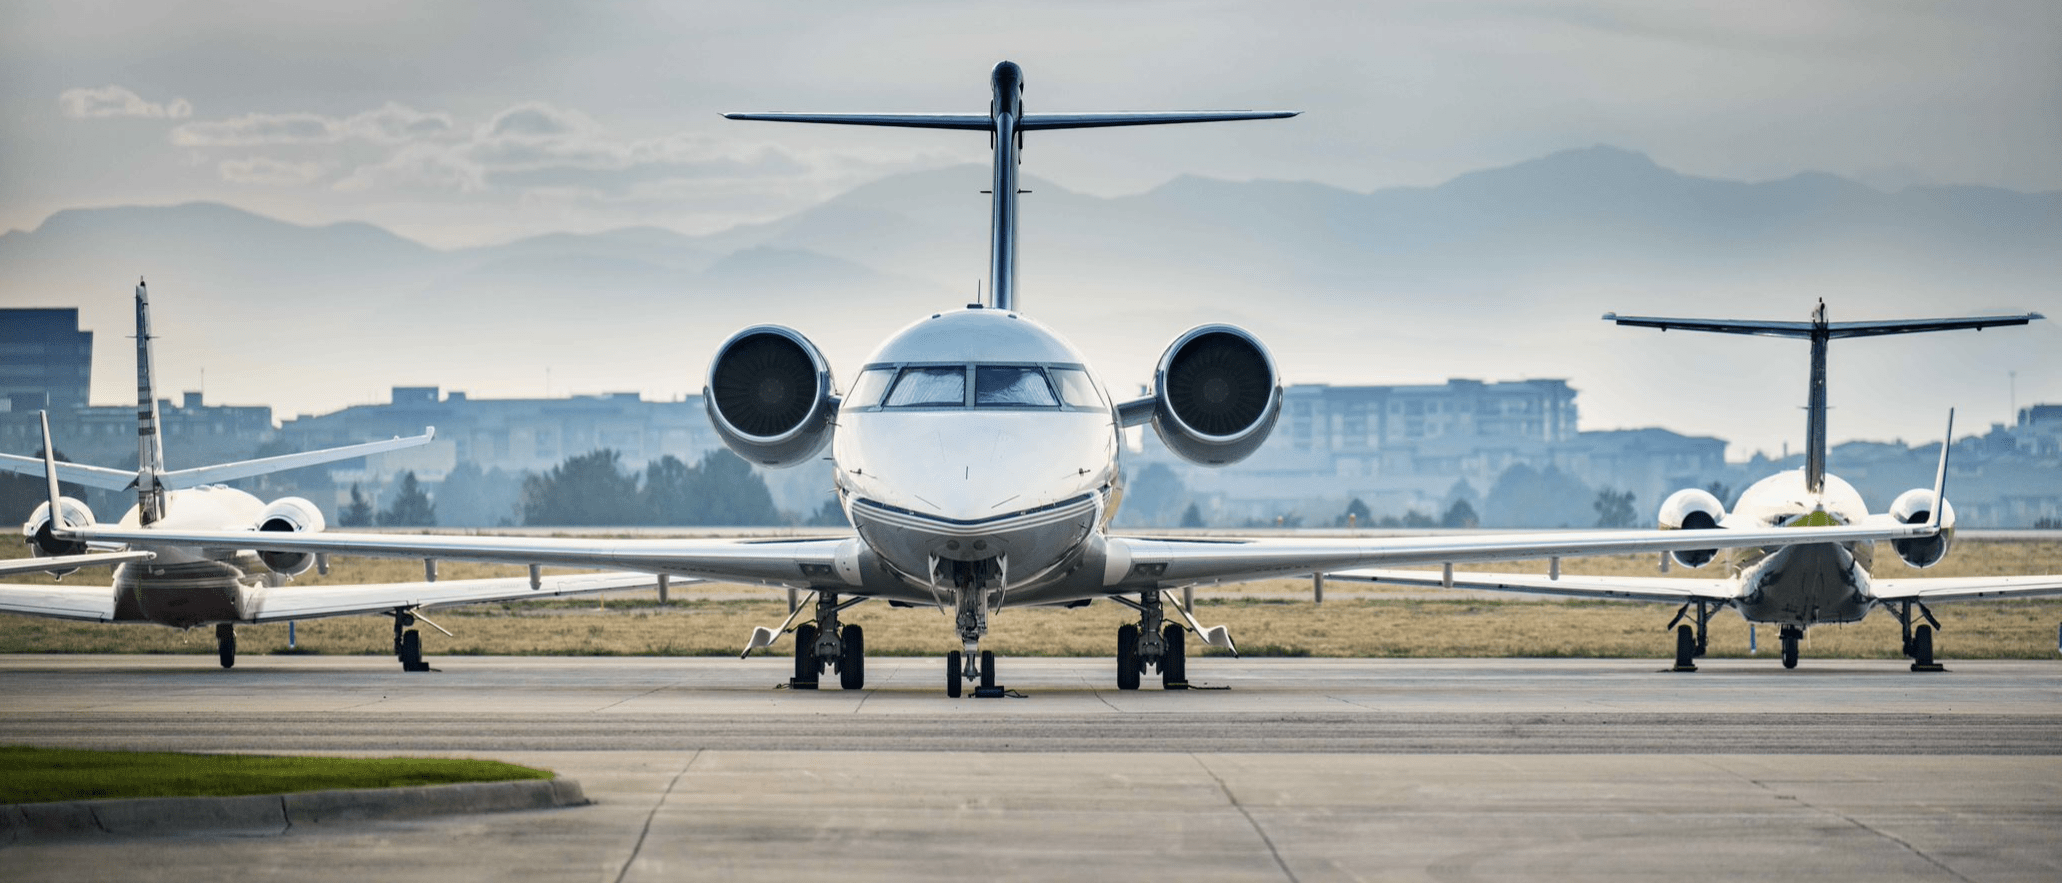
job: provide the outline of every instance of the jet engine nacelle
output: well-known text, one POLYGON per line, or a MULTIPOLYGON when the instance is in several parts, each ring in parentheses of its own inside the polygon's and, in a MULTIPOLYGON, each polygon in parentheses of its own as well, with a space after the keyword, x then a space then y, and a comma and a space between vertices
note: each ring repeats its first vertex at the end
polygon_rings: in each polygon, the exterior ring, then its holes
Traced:
MULTIPOLYGON (((1658 526, 1665 530, 1717 529, 1726 514, 1722 503, 1711 493, 1702 489, 1690 488, 1677 491, 1664 500, 1658 516, 1658 526)), ((1717 549, 1678 550, 1667 553, 1678 563, 1693 568, 1704 566, 1716 557, 1717 551, 1717 549)))
MULTIPOLYGON (((86 554, 89 550, 83 541, 57 539, 52 532, 51 504, 46 500, 37 507, 23 526, 23 534, 33 554, 38 557, 53 557, 86 554)), ((89 507, 82 501, 68 497, 60 497, 58 501, 64 514, 66 524, 73 527, 95 526, 96 521, 89 507)))
POLYGON ((830 440, 832 421, 837 405, 832 374, 821 352, 798 332, 782 326, 762 325, 741 330, 719 347, 709 369, 709 385, 704 389, 705 404, 712 424, 727 447, 750 462, 777 467, 794 465, 815 457, 830 440))
MULTIPOLYGON (((1916 568, 1926 568, 1938 563, 1945 557, 1950 547, 1955 523, 1955 514, 1951 503, 1943 502, 1940 521, 1941 531, 1933 537, 1891 541, 1895 552, 1905 563, 1916 568)), ((1909 524, 1925 523, 1931 519, 1934 503, 1934 492, 1928 488, 1914 488, 1899 495, 1888 508, 1888 514, 1899 522, 1909 524)))
MULTIPOLYGON (((259 532, 282 532, 315 533, 323 531, 327 525, 320 509, 313 503, 300 497, 286 497, 273 502, 260 514, 255 526, 259 532)), ((291 576, 303 573, 316 563, 316 554, 311 552, 262 551, 257 556, 267 568, 276 573, 291 576)))
POLYGON ((1184 333, 1171 344, 1160 359, 1154 377, 1155 398, 1152 424, 1165 446, 1189 462, 1210 465, 1227 465, 1246 458, 1265 442, 1280 413, 1282 398, 1279 374, 1268 350, 1248 332, 1230 325, 1205 325, 1184 333))

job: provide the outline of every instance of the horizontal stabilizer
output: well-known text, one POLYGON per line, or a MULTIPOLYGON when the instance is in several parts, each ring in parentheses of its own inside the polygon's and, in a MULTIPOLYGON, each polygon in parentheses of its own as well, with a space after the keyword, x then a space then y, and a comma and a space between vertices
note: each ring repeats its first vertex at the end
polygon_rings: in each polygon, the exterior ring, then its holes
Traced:
MULTIPOLYGON (((1286 118, 1296 116, 1298 111, 1267 111, 1222 110, 1212 111, 1070 113, 1029 113, 1016 123, 1016 129, 1024 131, 1150 125, 1286 118)), ((974 130, 988 131, 994 128, 993 118, 986 115, 950 114, 770 113, 724 113, 726 119, 915 128, 974 130)))
MULTIPOLYGON (((2023 325, 2046 317, 2038 312, 2018 315, 1825 323, 1824 328, 1827 339, 1835 339, 2023 325)), ((1803 338, 1813 338, 1816 324, 1808 321, 1769 321, 1622 316, 1607 312, 1602 318, 1620 325, 1668 330, 1687 330, 1748 335, 1803 338)))
POLYGON ((155 553, 147 551, 127 551, 13 559, 0 562, 0 576, 45 572, 68 572, 80 568, 154 559, 155 553))
POLYGON ((765 113, 724 113, 726 119, 915 128, 989 130, 994 124, 988 115, 946 114, 894 114, 769 112, 765 113))
POLYGON ((1027 131, 1230 121, 1287 118, 1297 116, 1300 111, 1272 111, 1220 110, 1214 111, 1072 113, 1027 113, 1018 123, 1018 128, 1027 131))
POLYGON ((190 469, 169 471, 158 476, 158 484, 167 489, 190 488, 329 463, 427 444, 434 439, 434 427, 429 427, 423 435, 399 438, 334 448, 190 469))
MULTIPOLYGON (((63 462, 57 462, 55 466, 59 480, 66 483, 107 490, 125 490, 134 486, 137 474, 132 470, 125 470, 63 462)), ((5 454, 0 454, 0 471, 42 477, 46 473, 43 459, 5 454)))

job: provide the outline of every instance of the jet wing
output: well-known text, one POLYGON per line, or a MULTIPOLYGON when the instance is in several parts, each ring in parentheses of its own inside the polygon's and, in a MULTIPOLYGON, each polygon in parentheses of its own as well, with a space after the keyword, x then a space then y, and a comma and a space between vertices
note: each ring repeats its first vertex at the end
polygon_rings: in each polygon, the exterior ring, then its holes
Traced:
POLYGON ((1592 556, 1736 547, 1773 547, 1802 544, 1877 541, 1933 535, 1938 528, 1927 524, 1881 525, 1704 530, 1652 530, 1521 532, 1352 539, 1153 539, 1111 538, 1105 574, 1107 587, 1175 587, 1383 567, 1482 561, 1592 556))
POLYGON ((2062 596, 2062 575, 2039 575, 2035 576, 2000 576, 1953 578, 1872 579, 1869 585, 1870 593, 1879 600, 1892 601, 1910 600, 1933 603, 1938 602, 2054 596, 2062 596))
POLYGON ((0 612, 47 618, 100 622, 112 622, 115 612, 115 593, 110 586, 76 586, 20 584, 0 584, 0 612))
POLYGON ((66 529, 63 534, 98 541, 222 550, 311 552, 341 555, 461 560, 659 573, 708 580, 806 589, 844 574, 857 577, 857 538, 776 539, 624 539, 338 533, 302 533, 243 531, 190 531, 90 526, 66 529))
POLYGON ((1735 598, 1735 584, 1732 580, 1687 578, 1578 576, 1564 574, 1558 578, 1537 574, 1455 573, 1449 587, 1440 571, 1361 569, 1328 573, 1325 579, 1420 587, 1467 589, 1615 600, 1651 601, 1676 603, 1695 600, 1727 601, 1735 598))
POLYGON ((15 575, 26 573, 68 571, 83 567, 122 563, 132 561, 148 560, 155 557, 155 553, 147 551, 128 551, 61 556, 26 558, 0 561, 0 576, 15 575))
POLYGON ((432 608, 465 604, 533 600, 609 591, 654 588, 657 579, 647 574, 577 574, 543 577, 534 589, 527 577, 519 577, 364 585, 255 587, 246 590, 244 598, 245 623, 264 623, 347 615, 380 613, 400 608, 432 608))

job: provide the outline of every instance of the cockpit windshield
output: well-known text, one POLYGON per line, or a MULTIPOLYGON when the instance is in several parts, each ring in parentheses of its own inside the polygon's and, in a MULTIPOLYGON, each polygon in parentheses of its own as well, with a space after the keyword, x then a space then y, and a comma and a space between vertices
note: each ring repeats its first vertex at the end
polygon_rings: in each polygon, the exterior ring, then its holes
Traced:
POLYGON ((996 366, 976 366, 975 407, 1057 407, 1059 402, 1043 371, 1034 367, 996 366))
POLYGON ((1006 409, 1103 409, 1109 407, 1084 369, 1068 365, 878 365, 865 369, 844 399, 844 407, 858 409, 913 409, 989 408, 1006 409))

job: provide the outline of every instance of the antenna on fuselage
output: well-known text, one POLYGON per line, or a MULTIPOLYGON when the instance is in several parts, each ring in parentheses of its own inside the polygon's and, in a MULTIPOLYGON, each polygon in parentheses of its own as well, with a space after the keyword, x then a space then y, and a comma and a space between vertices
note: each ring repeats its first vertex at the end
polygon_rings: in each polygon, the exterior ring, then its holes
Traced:
POLYGON ((991 71, 991 106, 988 115, 803 113, 725 113, 727 119, 924 128, 979 130, 988 132, 994 154, 992 184, 990 283, 990 305, 1000 310, 1016 310, 1016 224, 1019 189, 1017 183, 1024 131, 1284 118, 1298 115, 1299 111, 1211 111, 1030 114, 1023 111, 1024 76, 1020 66, 1005 59, 991 71))
POLYGON ((1825 304, 1821 297, 1808 322, 1628 317, 1606 312, 1602 318, 1620 325, 1779 337, 1805 338, 1811 342, 1810 352, 1805 461, 1805 483, 1811 494, 1822 492, 1828 446, 1826 384, 1828 344, 1834 339, 2021 325, 2044 317, 2041 313, 1980 317, 1894 320, 1831 323, 1827 320, 1825 304))

